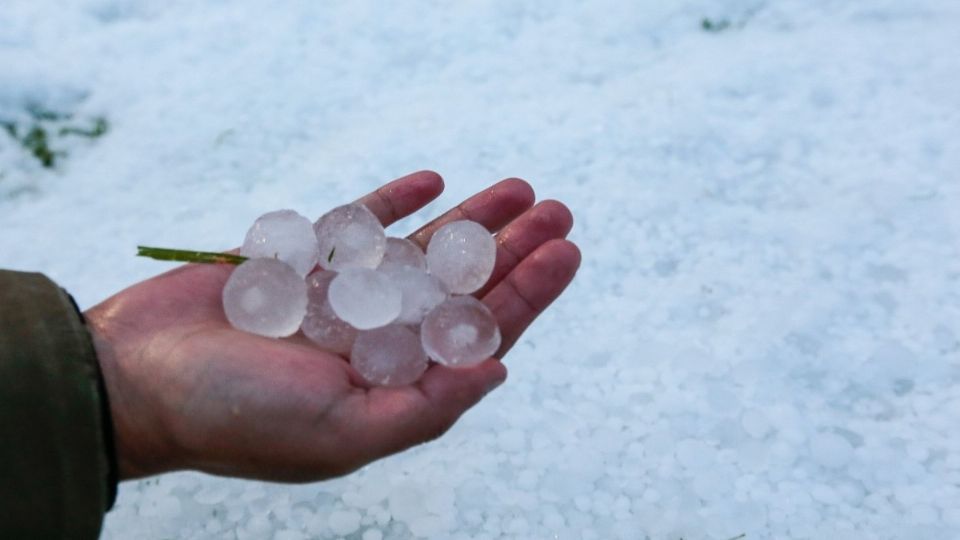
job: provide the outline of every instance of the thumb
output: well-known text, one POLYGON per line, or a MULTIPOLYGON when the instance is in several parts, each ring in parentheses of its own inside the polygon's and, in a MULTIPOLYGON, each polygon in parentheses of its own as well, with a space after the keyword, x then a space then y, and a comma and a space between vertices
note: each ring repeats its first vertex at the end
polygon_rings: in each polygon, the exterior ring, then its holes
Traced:
POLYGON ((461 415, 480 401, 484 396, 504 382, 507 376, 507 369, 499 360, 492 358, 470 368, 451 368, 439 365, 432 367, 418 383, 431 406, 434 421, 446 426, 441 432, 445 432, 461 415))

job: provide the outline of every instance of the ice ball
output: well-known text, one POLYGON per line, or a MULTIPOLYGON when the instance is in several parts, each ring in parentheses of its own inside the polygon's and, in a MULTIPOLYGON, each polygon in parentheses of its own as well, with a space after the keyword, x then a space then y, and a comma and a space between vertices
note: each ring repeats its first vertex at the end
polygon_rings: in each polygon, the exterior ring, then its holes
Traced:
POLYGON ((854 453, 854 449, 847 439, 836 433, 825 432, 816 434, 810 438, 810 451, 813 458, 817 463, 825 467, 832 468, 842 468, 850 461, 854 453))
POLYGON ((249 229, 240 251, 241 255, 251 258, 275 258, 287 263, 302 276, 306 276, 317 264, 319 257, 317 242, 310 220, 292 210, 278 210, 261 215, 249 229))
POLYGON ((368 330, 386 325, 394 321, 400 315, 402 304, 402 294, 400 289, 385 273, 366 268, 352 268, 339 273, 332 281, 329 287, 328 296, 331 307, 337 316, 359 330, 368 330))
POLYGON ((501 336, 496 320, 491 312, 482 302, 471 296, 457 296, 448 299, 429 312, 423 320, 420 331, 423 347, 431 359, 448 366, 468 366, 476 364, 488 358, 498 350, 501 342, 501 336))
POLYGON ((335 314, 330 304, 328 297, 329 286, 337 274, 331 271, 320 270, 307 277, 308 302, 306 315, 301 325, 301 329, 308 338, 322 348, 329 351, 345 355, 349 353, 357 336, 357 330, 335 314))
POLYGON ((409 384, 419 379, 428 366, 428 358, 422 347, 420 339, 411 329, 399 324, 393 324, 376 329, 360 332, 351 352, 350 363, 364 379, 372 384, 390 386, 397 386, 409 384))
POLYGON ((386 246, 386 238, 383 226, 374 214, 362 204, 354 203, 335 208, 318 219, 313 226, 318 244, 321 265, 324 269, 340 271, 350 268, 376 268, 382 260, 386 246))
POLYGON ((418 245, 409 239, 394 237, 387 237, 385 252, 379 268, 384 268, 392 266, 408 266, 417 268, 425 271, 427 268, 427 264, 425 255, 418 245))
POLYGON ((492 273, 496 256, 496 244, 489 231, 477 222, 462 220, 449 223, 435 232, 428 245, 426 255, 429 272, 439 278, 453 294, 467 294, 475 291, 484 285, 492 273))
POLYGON ((247 260, 235 268, 225 285, 223 291, 223 305, 226 316, 231 325, 238 329, 268 337, 282 337, 291 335, 296 332, 305 316, 308 301, 306 284, 301 276, 289 264, 273 258, 257 258, 247 260))
POLYGON ((439 279, 423 270, 409 266, 382 266, 380 271, 387 275, 401 290, 401 311, 396 322, 411 325, 420 324, 426 314, 449 297, 446 287, 439 279))

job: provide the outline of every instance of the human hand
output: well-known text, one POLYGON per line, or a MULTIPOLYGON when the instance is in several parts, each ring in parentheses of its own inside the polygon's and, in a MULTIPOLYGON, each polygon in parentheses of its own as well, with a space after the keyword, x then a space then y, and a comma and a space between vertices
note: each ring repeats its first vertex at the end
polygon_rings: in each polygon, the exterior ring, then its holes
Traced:
MULTIPOLYGON (((196 469, 214 474, 290 482, 314 481, 345 474, 377 459, 433 439, 444 433, 461 415, 506 378, 506 368, 494 357, 468 369, 432 365, 416 384, 400 387, 370 387, 341 356, 318 349, 301 334, 278 340, 246 333, 230 327, 223 312, 221 294, 232 265, 185 265, 135 285, 85 312, 103 374, 114 427, 120 478, 129 479, 181 469, 196 469)), ((568 286, 580 262, 579 250, 565 238, 572 225, 572 215, 562 203, 548 200, 534 206, 534 191, 522 180, 508 179, 480 192, 409 236, 424 247, 435 230, 449 221, 471 218, 494 232, 498 247, 495 270, 488 283, 475 294, 492 310, 504 336, 496 358, 502 358, 529 325, 568 286)), ((440 194, 444 184, 437 174, 424 171, 394 181, 359 199, 387 226, 418 210, 440 194)))

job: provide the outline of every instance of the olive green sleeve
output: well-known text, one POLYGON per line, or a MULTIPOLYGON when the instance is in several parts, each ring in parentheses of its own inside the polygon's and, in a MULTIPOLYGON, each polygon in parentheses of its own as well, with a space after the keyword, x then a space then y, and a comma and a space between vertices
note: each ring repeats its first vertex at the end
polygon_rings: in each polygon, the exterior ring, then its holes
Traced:
POLYGON ((99 535, 104 514, 112 504, 116 488, 112 427, 95 352, 81 315, 69 295, 43 275, 0 270, 0 538, 60 539, 96 539, 99 535))

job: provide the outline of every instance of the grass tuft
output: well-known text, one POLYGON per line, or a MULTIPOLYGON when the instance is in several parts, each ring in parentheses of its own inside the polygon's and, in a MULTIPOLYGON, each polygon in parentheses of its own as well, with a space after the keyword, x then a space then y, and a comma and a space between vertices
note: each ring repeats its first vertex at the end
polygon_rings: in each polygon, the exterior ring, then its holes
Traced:
POLYGON ((59 140, 73 136, 94 139, 101 137, 109 131, 109 124, 105 117, 98 116, 79 120, 69 113, 48 109, 36 104, 30 104, 25 107, 26 116, 18 120, 0 120, 0 126, 6 134, 45 168, 53 168, 68 155, 66 151, 57 149, 59 140))
POLYGON ((716 20, 706 17, 701 20, 701 29, 706 32, 713 33, 719 33, 730 28, 732 25, 731 21, 727 19, 720 19, 716 20))

